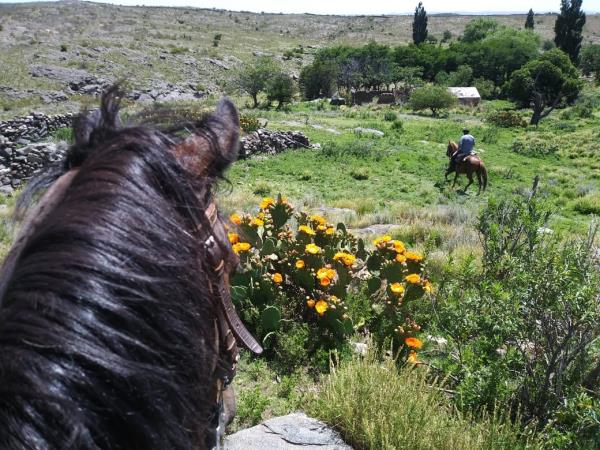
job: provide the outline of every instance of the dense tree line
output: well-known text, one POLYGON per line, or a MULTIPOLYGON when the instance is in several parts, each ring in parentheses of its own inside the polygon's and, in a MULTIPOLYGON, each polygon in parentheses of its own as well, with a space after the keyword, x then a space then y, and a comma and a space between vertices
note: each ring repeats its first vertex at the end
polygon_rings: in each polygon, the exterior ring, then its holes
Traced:
POLYGON ((499 96, 513 72, 519 69, 538 55, 540 42, 538 36, 529 31, 515 30, 501 26, 495 21, 488 19, 476 19, 468 25, 460 41, 444 46, 424 42, 419 44, 400 45, 394 47, 373 43, 358 48, 346 46, 338 46, 322 49, 317 53, 313 64, 304 68, 301 73, 300 80, 301 88, 305 98, 312 99, 329 95, 337 89, 344 91, 381 89, 403 85, 417 73, 423 82, 435 81, 445 84, 455 81, 468 85, 475 80, 488 80, 491 84, 491 94, 499 96))

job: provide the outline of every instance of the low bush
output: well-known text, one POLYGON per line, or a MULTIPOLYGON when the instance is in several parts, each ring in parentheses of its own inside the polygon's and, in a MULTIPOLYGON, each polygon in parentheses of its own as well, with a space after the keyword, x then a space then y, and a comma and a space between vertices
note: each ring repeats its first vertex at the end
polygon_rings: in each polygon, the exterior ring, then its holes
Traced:
POLYGON ((527 123, 525 119, 515 111, 505 110, 500 111, 495 111, 489 114, 486 119, 487 122, 496 126, 501 127, 507 128, 518 127, 527 127, 527 123))
POLYGON ((559 146, 555 141, 549 140, 533 135, 525 135, 519 137, 512 142, 511 149, 512 151, 519 154, 530 157, 542 157, 556 154, 559 150, 559 146))
POLYGON ((386 111, 384 115, 384 120, 387 121, 392 122, 396 121, 398 117, 396 113, 392 111, 386 111))
POLYGON ((547 432, 553 444, 544 448, 599 448, 600 424, 589 419, 597 409, 598 395, 595 387, 600 380, 600 366, 596 341, 600 338, 600 276, 597 270, 593 247, 596 231, 593 226, 587 238, 564 241, 547 228, 551 211, 535 187, 522 195, 498 201, 493 198, 479 216, 478 229, 483 247, 483 256, 480 264, 473 258, 468 258, 454 268, 451 260, 445 278, 441 280, 435 307, 435 319, 426 327, 438 330, 448 340, 446 345, 432 349, 430 363, 441 370, 455 393, 456 403, 465 411, 502 408, 519 412, 522 420, 530 427, 547 432), (589 397, 589 403, 576 401, 584 394, 589 397))
POLYGON ((398 119, 393 121, 390 128, 394 131, 398 133, 402 133, 404 130, 404 125, 402 121, 398 119))
POLYGON ((600 192, 593 192, 575 200, 573 206, 575 210, 582 214, 591 214, 600 215, 600 192))

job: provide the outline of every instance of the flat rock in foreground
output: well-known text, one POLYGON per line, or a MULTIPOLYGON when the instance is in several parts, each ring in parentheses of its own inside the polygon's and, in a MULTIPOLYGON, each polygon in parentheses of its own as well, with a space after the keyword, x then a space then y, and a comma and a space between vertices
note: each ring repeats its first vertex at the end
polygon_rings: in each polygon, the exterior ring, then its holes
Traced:
POLYGON ((224 450, 294 450, 298 449, 309 450, 352 450, 352 448, 343 442, 338 433, 330 428, 322 422, 300 413, 294 413, 289 415, 270 419, 254 427, 240 431, 225 438, 224 450))

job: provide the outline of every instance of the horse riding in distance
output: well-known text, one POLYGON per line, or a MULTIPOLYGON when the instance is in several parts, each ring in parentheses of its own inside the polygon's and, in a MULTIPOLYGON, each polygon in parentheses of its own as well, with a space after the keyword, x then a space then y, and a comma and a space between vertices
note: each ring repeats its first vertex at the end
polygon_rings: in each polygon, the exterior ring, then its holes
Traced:
POLYGON ((455 187, 459 174, 465 174, 469 180, 463 191, 466 192, 468 187, 473 183, 473 173, 477 175, 479 189, 478 194, 487 187, 487 172, 484 164, 481 158, 475 151, 475 138, 470 133, 469 129, 463 128, 463 135, 460 139, 458 144, 449 140, 446 154, 449 158, 449 165, 445 173, 445 178, 448 182, 448 175, 454 171, 455 175, 452 187, 455 187))
POLYGON ((234 376, 238 357, 237 341, 256 353, 263 351, 242 324, 231 303, 228 277, 238 264, 213 199, 214 185, 237 156, 240 126, 237 111, 231 102, 223 99, 215 112, 197 123, 121 126, 118 113, 122 93, 117 85, 104 94, 100 110, 79 116, 74 126, 75 143, 69 149, 66 160, 29 183, 16 208, 26 214, 21 231, 4 262, 0 274, 0 449, 94 450, 197 450, 218 449, 226 422, 233 417, 234 399, 229 384, 234 376), (35 206, 30 204, 43 189, 47 189, 35 206))

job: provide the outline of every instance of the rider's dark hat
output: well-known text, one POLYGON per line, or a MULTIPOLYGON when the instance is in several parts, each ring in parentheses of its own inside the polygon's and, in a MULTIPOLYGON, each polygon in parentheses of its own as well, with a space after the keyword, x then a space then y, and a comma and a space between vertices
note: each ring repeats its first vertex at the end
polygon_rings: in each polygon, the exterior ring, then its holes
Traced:
POLYGON ((463 133, 469 133, 469 129, 467 128, 463 128, 463 133))

